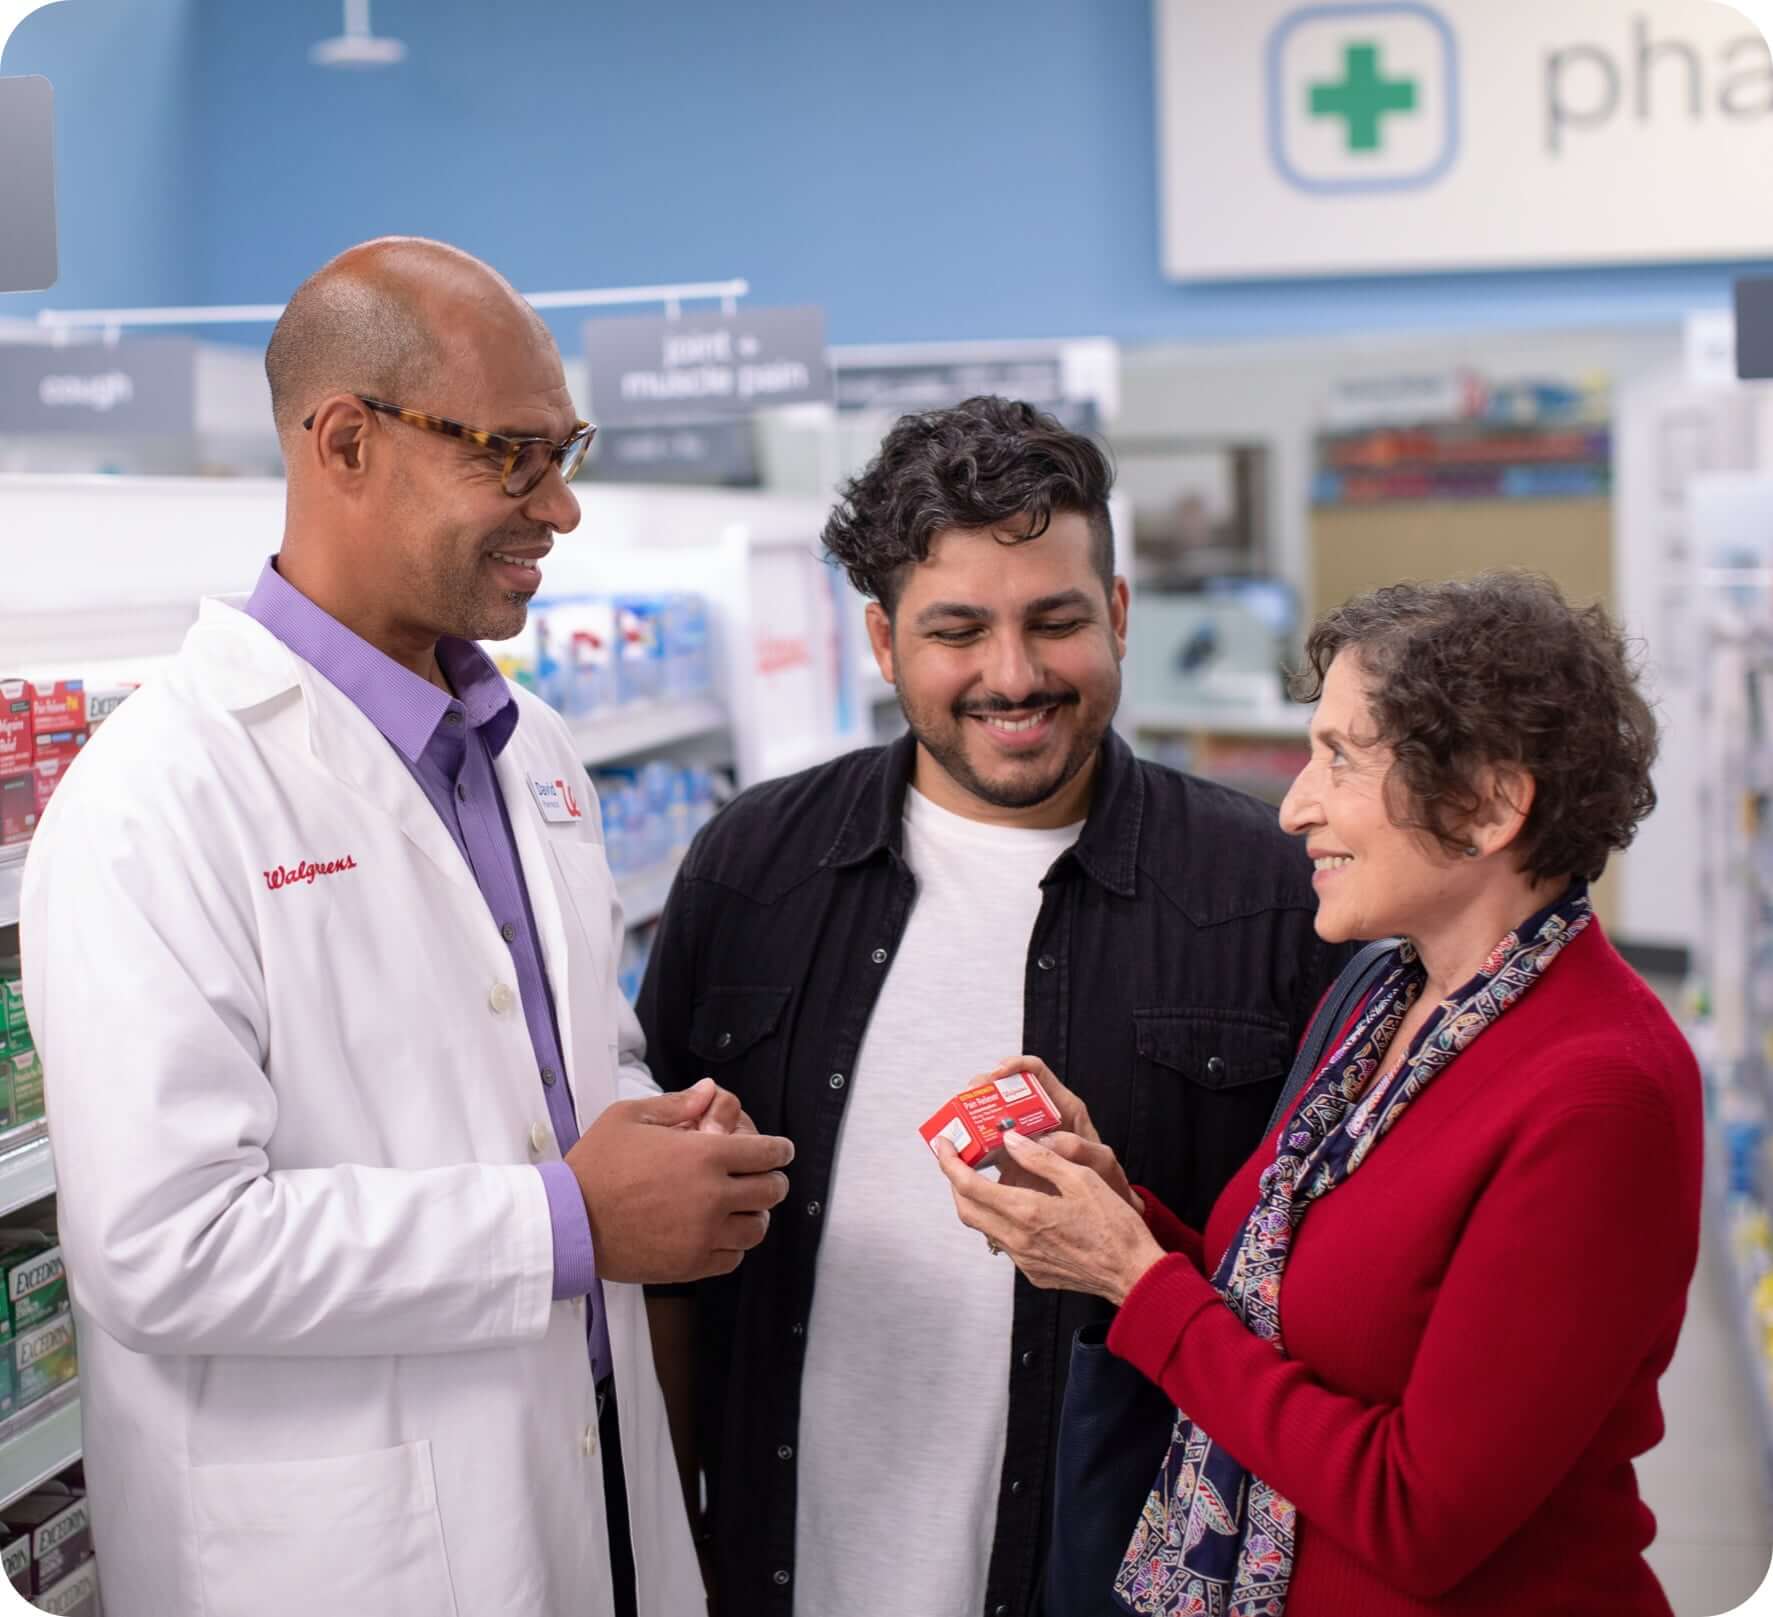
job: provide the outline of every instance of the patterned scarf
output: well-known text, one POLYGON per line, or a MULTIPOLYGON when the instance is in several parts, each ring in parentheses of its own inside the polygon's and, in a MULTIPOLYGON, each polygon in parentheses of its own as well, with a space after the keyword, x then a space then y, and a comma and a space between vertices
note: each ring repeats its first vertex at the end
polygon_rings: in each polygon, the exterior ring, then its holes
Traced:
MULTIPOLYGON (((1500 941, 1473 980, 1435 1008, 1399 1068, 1377 1082, 1389 1048, 1427 979, 1413 947, 1405 942, 1350 1032, 1319 1073, 1278 1141, 1276 1159, 1262 1174, 1256 1206, 1212 1279, 1227 1306, 1256 1335, 1284 1352, 1278 1311, 1282 1280, 1295 1233, 1309 1206, 1352 1174, 1432 1079, 1535 986, 1562 949, 1593 919, 1585 885, 1579 884, 1500 941)), ((1217 1446, 1183 1411, 1178 1410, 1170 1447, 1113 1586, 1123 1608, 1142 1617, 1283 1617, 1297 1540, 1295 1506, 1217 1446)))

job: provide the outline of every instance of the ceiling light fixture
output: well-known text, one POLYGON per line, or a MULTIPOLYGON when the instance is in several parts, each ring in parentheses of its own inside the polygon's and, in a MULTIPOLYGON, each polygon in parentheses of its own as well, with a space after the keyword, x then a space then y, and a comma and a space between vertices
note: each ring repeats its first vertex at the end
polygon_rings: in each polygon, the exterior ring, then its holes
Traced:
POLYGON ((343 34, 324 40, 311 47, 308 57, 316 65, 341 68, 368 69, 396 65, 406 57, 406 45, 399 40, 373 34, 371 30, 369 0, 343 0, 343 34))

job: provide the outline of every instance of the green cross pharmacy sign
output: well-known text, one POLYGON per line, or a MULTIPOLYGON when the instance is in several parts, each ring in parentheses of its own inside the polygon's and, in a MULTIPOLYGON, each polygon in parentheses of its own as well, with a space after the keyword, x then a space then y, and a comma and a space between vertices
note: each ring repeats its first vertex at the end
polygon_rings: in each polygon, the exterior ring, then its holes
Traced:
POLYGON ((1348 152, 1377 151, 1380 147, 1385 114, 1414 112, 1417 105, 1417 81, 1413 78, 1387 79, 1380 70, 1380 46, 1370 41, 1347 45, 1344 55, 1344 73, 1339 82, 1312 84, 1309 97, 1311 116, 1343 120, 1348 152))
POLYGON ((1400 190, 1432 185, 1452 167, 1458 144, 1458 50, 1452 29, 1440 12, 1427 5, 1397 0, 1393 3, 1312 5, 1289 11, 1273 26, 1268 45, 1269 134, 1272 160, 1284 180, 1301 190, 1316 193, 1400 190))
POLYGON ((1773 29, 1773 0, 1331 0, 1152 0, 1157 75, 1159 187, 1164 272, 1180 282, 1529 269, 1580 265, 1758 261, 1768 254, 1768 156, 1773 140, 1773 49, 1748 12, 1759 9, 1773 29))

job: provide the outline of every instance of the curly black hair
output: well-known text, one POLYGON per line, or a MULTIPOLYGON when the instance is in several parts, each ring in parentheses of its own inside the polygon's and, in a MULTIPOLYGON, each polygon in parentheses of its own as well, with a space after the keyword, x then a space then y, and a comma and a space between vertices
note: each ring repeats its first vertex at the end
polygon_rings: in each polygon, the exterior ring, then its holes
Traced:
POLYGON ((1000 543, 1021 544, 1044 534, 1056 513, 1076 512, 1088 519, 1092 537, 1092 560, 1108 594, 1114 585, 1114 546, 1107 501, 1114 474, 1099 446, 1027 403, 980 395, 952 408, 900 417, 863 473, 847 482, 822 534, 827 555, 841 565, 857 588, 893 614, 909 568, 927 559, 933 537, 948 529, 997 529, 1000 543))
POLYGON ((1325 615, 1311 630, 1306 646, 1307 666, 1293 678, 1293 695, 1315 702, 1334 659, 1345 648, 1355 652, 1380 735, 1396 755, 1385 789, 1393 823, 1427 832, 1453 852, 1468 840, 1461 832, 1480 802, 1474 778, 1484 766, 1514 765, 1532 777, 1536 792, 1517 847, 1522 869, 1535 879, 1600 876, 1611 852, 1625 848, 1657 801, 1650 774, 1657 750, 1657 724, 1638 686, 1638 658, 1603 607, 1572 608, 1552 580, 1529 571, 1490 571, 1465 581, 1390 585, 1353 599, 1325 615))

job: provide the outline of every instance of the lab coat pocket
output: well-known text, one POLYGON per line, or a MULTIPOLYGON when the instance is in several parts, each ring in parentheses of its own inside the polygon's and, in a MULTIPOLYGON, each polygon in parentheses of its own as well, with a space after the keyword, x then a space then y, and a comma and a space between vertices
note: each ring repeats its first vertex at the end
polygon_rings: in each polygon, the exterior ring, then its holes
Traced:
POLYGON ((550 841, 566 892, 568 918, 576 917, 584 944, 593 962, 599 983, 607 982, 613 966, 611 955, 615 904, 619 894, 603 848, 595 842, 562 839, 550 841))
POLYGON ((452 1617, 457 1614, 436 1495, 430 1443, 421 1441, 379 1451, 314 1460, 196 1466, 190 1472, 198 1565, 207 1617, 403 1616, 452 1617))

